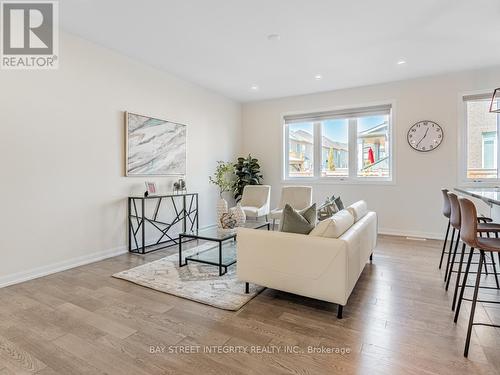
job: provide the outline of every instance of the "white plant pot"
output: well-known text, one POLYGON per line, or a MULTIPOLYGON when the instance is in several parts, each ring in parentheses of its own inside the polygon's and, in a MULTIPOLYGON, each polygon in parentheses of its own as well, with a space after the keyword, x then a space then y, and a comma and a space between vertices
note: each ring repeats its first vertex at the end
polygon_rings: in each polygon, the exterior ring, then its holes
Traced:
POLYGON ((222 198, 220 198, 217 203, 217 208, 216 206, 217 214, 217 225, 220 229, 222 227, 220 219, 223 214, 228 212, 228 204, 226 200, 222 198))

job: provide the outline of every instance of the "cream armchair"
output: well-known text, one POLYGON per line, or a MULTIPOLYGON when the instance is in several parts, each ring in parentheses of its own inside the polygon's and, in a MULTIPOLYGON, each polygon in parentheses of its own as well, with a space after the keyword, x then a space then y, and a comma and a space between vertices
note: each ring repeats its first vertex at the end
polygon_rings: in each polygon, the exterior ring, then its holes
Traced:
POLYGON ((268 215, 270 211, 270 195, 271 187, 268 185, 248 185, 244 187, 244 188, 240 204, 247 217, 256 218, 256 219, 263 216, 266 216, 266 221, 268 215))
POLYGON ((301 210, 308 207, 312 205, 312 187, 308 186, 284 186, 282 189, 280 202, 277 208, 272 210, 269 217, 273 220, 273 230, 276 220, 280 220, 284 206, 288 204, 296 210, 301 210))

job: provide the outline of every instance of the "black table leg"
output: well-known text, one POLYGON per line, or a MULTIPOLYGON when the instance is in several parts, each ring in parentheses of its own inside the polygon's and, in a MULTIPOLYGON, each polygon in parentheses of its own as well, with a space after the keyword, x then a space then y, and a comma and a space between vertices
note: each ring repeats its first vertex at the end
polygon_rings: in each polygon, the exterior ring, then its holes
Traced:
POLYGON ((223 275, 222 270, 222 241, 219 241, 219 276, 221 276, 223 275))
POLYGON ((128 201, 128 230, 129 234, 128 239, 128 244, 129 252, 133 251, 132 250, 132 232, 133 230, 131 220, 131 199, 129 196, 128 201))
POLYGON ((146 199, 142 198, 142 205, 141 209, 142 213, 142 250, 142 254, 145 254, 145 222, 146 224, 145 215, 145 200, 146 199))
POLYGON ((183 235, 179 234, 179 245, 178 243, 179 251, 179 267, 182 267, 182 236, 183 235))

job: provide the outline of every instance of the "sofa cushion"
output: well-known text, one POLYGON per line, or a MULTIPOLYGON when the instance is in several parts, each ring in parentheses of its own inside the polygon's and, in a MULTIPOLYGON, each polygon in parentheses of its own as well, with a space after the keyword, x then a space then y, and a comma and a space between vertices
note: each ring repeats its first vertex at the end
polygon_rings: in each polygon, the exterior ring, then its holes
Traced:
POLYGON ((347 210, 341 210, 335 214, 331 217, 320 222, 318 224, 310 233, 311 236, 315 236, 331 238, 338 238, 350 228, 354 223, 354 218, 352 214, 347 210))
POLYGON ((302 234, 309 234, 315 226, 316 222, 316 204, 313 205, 303 210, 299 211, 294 210, 290 205, 286 204, 283 210, 280 222, 280 229, 282 232, 286 232, 302 234))
POLYGON ((352 215, 354 217, 354 221, 356 222, 366 215, 368 211, 366 202, 362 200, 361 200, 349 206, 347 209, 352 215))

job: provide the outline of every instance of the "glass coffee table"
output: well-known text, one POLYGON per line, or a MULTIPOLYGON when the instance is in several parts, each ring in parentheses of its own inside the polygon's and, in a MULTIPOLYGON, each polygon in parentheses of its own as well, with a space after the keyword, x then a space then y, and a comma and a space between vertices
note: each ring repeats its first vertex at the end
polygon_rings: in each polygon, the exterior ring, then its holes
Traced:
MULTIPOLYGON (((233 243, 236 239, 236 229, 233 231, 222 231, 217 228, 212 227, 188 232, 183 232, 179 234, 179 267, 187 266, 189 260, 219 267, 219 275, 221 276, 227 273, 227 268, 236 262, 236 247, 233 243), (200 251, 185 257, 184 262, 182 254, 183 248, 183 237, 192 239, 210 241, 218 244, 211 248, 200 251)), ((249 221, 242 225, 243 228, 256 229, 266 228, 270 231, 270 222, 249 221)))

